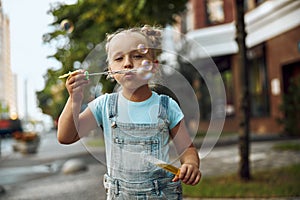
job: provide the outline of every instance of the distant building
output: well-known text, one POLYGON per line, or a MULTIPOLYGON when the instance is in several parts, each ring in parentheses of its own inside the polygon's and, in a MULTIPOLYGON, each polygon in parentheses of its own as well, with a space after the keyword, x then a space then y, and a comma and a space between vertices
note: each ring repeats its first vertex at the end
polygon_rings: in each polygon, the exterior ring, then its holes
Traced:
MULTIPOLYGON (((264 134, 269 133, 279 133, 283 128, 277 123, 277 118, 284 115, 279 108, 282 102, 283 95, 289 86, 289 80, 293 77, 300 75, 300 0, 245 0, 245 22, 247 34, 246 43, 248 49, 247 54, 249 61, 248 65, 249 69, 250 84, 251 118, 250 128, 251 132, 264 134)), ((223 131, 234 132, 238 131, 239 127, 238 111, 241 105, 241 68, 239 67, 237 54, 238 50, 238 46, 236 40, 236 7, 235 0, 190 0, 188 3, 188 10, 179 19, 180 28, 181 32, 185 34, 187 41, 191 42, 196 41, 204 47, 219 69, 223 79, 226 91, 227 104, 226 109, 227 114, 223 131)), ((206 130, 209 125, 209 111, 204 110, 210 105, 205 105, 209 96, 202 95, 199 100, 200 104, 201 116, 200 129, 206 130)))
POLYGON ((17 108, 17 104, 16 75, 13 74, 11 69, 10 56, 10 31, 9 27, 10 27, 8 18, 4 13, 2 8, 2 4, 1 0, 0 1, 0 102, 2 106, 2 107, 6 107, 10 110, 9 111, 8 113, 0 113, 0 118, 16 118, 17 116, 18 109, 17 108))

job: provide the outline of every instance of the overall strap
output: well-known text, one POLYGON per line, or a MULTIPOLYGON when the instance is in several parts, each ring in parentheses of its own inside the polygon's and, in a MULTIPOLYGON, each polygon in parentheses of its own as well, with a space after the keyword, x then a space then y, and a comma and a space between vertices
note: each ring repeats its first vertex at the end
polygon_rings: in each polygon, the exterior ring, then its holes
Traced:
POLYGON ((169 103, 169 97, 165 95, 160 95, 159 111, 158 116, 160 118, 163 120, 167 120, 168 107, 169 103))
POLYGON ((117 109, 118 97, 118 93, 113 93, 109 95, 108 105, 109 113, 109 117, 110 119, 114 118, 117 114, 117 109))

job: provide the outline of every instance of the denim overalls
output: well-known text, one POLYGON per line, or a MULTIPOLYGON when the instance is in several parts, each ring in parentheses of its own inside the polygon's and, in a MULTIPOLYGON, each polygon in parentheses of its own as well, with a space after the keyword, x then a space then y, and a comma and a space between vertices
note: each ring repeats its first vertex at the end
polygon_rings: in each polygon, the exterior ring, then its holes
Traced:
POLYGON ((163 95, 160 96, 160 100, 158 118, 158 124, 142 124, 124 123, 118 122, 117 113, 118 93, 111 95, 109 101, 109 116, 111 123, 112 132, 111 151, 109 174, 104 175, 104 184, 107 194, 107 199, 126 199, 130 200, 137 199, 154 200, 161 199, 176 200, 182 199, 182 190, 180 182, 171 182, 174 175, 158 167, 144 158, 152 157, 169 162, 169 154, 161 152, 168 152, 169 133, 167 116, 168 102, 168 97, 163 95))

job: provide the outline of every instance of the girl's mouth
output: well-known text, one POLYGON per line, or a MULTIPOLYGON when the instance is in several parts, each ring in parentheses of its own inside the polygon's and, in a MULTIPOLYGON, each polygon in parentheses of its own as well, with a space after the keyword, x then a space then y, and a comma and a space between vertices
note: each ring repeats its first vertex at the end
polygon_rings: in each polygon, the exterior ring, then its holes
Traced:
POLYGON ((128 73, 127 71, 124 75, 125 78, 131 78, 136 74, 130 71, 128 73))
POLYGON ((124 74, 126 75, 131 75, 135 74, 131 71, 129 71, 124 74))

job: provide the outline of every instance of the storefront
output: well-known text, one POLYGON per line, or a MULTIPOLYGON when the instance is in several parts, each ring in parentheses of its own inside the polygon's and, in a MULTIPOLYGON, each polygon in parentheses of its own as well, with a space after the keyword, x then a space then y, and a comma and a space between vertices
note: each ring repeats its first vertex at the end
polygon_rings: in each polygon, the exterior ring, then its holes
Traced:
MULTIPOLYGON (((300 75, 300 1, 261 1, 259 5, 245 13, 245 20, 247 35, 246 41, 248 62, 247 65, 249 73, 249 86, 251 111, 250 130, 252 133, 265 134, 277 134, 282 132, 283 128, 282 124, 278 123, 278 119, 282 119, 286 115, 281 109, 283 96, 287 93, 290 84, 290 80, 300 75)), ((191 26, 190 21, 185 21, 186 27, 192 27, 193 30, 187 30, 186 37, 190 42, 197 42, 203 46, 214 61, 219 70, 223 80, 226 92, 226 118, 224 126, 224 132, 237 132, 239 128, 240 119, 239 119, 242 101, 241 91, 242 91, 241 69, 238 63, 238 48, 236 42, 236 31, 233 12, 235 7, 234 1, 228 0, 222 2, 213 6, 218 6, 224 10, 224 12, 215 16, 219 16, 217 23, 207 23, 208 17, 202 13, 213 15, 203 9, 209 8, 198 1, 190 1, 189 7, 190 9, 187 15, 191 20, 191 12, 194 17, 191 26)), ((209 125, 209 110, 205 110, 209 105, 209 95, 201 95, 199 99, 201 112, 200 130, 205 131, 209 125)), ((200 91, 205 92, 205 89, 201 88, 203 80, 200 80, 200 91)), ((202 3, 214 2, 212 1, 201 1, 202 3)), ((219 13, 221 9, 217 9, 219 13)))

